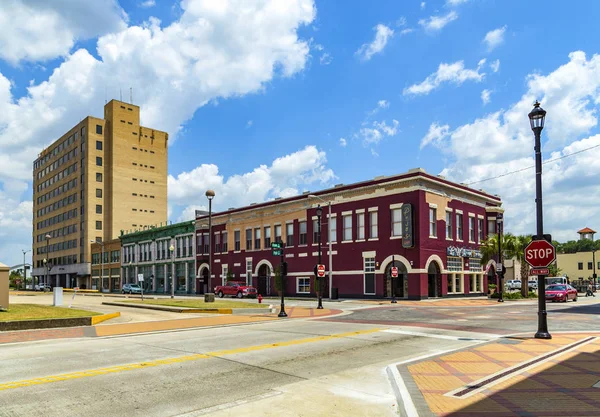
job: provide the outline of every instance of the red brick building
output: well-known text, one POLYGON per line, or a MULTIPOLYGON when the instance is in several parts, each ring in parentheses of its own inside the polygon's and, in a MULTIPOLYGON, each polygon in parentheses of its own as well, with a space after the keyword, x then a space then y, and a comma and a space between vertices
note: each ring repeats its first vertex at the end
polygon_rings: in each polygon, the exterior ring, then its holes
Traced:
MULTIPOLYGON (((328 227, 332 228, 332 282, 340 297, 380 298, 391 297, 392 287, 390 269, 395 265, 400 272, 394 286, 397 298, 420 299, 431 297, 462 296, 487 294, 486 266, 482 264, 478 246, 489 233, 494 233, 496 214, 503 211, 500 198, 447 180, 442 177, 428 174, 423 169, 415 169, 401 175, 385 177, 348 185, 341 184, 329 189, 229 210, 213 214, 212 264, 210 281, 208 275, 208 215, 196 218, 197 270, 198 288, 212 289, 226 280, 229 272, 231 279, 252 283, 263 295, 276 295, 273 273, 281 258, 271 255, 270 243, 280 239, 285 245, 285 258, 288 264, 285 292, 288 296, 314 295, 314 269, 318 259, 317 206, 322 205, 321 227, 322 263, 330 270, 328 251, 328 227), (328 214, 331 201, 331 226, 328 214)), ((327 284, 324 294, 330 293, 327 284)))

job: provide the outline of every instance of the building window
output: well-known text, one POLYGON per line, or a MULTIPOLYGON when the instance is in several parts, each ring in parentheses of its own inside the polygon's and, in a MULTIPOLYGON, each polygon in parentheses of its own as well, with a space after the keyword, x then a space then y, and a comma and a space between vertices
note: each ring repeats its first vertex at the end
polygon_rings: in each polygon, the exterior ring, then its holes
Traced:
POLYGON ((337 242, 337 221, 336 217, 332 217, 327 220, 330 222, 330 230, 329 241, 333 242, 337 242))
POLYGON ((437 216, 437 209, 430 206, 429 211, 429 233, 430 237, 437 237, 437 222, 436 224, 437 216))
POLYGON ((299 223, 299 245, 306 245, 307 243, 307 223, 306 221, 302 221, 300 222, 299 223))
POLYGON ((246 232, 246 251, 252 250, 252 229, 247 229, 246 232))
POLYGON ((96 230, 102 230, 102 221, 96 221, 96 230))
POLYGON ((209 234, 207 233, 203 233, 203 243, 204 249, 203 253, 208 255, 209 251, 209 234))
POLYGON ((234 232, 234 249, 237 253, 238 252, 241 250, 241 231, 237 230, 235 231, 234 232))
POLYGON ((271 245, 271 228, 270 226, 266 226, 265 228, 264 226, 264 239, 265 249, 269 249, 271 245))
POLYGON ((484 223, 483 219, 478 219, 478 242, 482 242, 484 239, 484 228, 483 230, 484 223))
POLYGON ((103 150, 103 142, 101 141, 96 141, 96 149, 99 150, 103 150))
POLYGON ((261 230, 260 228, 256 228, 254 231, 254 249, 257 250, 261 249, 261 230))
POLYGON ((96 157, 96 165, 98 166, 102 166, 102 157, 96 157))
POLYGON ((456 234, 457 232, 456 239, 462 242, 463 238, 463 215, 461 214, 456 214, 456 234))
POLYGON ((373 211, 375 212, 370 212, 369 225, 370 234, 369 237, 370 239, 374 239, 378 238, 378 215, 377 211, 373 211))
POLYGON ((275 237, 275 241, 281 243, 282 241, 282 226, 280 225, 275 225, 274 228, 275 237))
POLYGON ((228 251, 228 236, 227 232, 223 232, 222 235, 222 247, 221 249, 223 253, 229 252, 228 251))
POLYGON ((488 236, 496 233, 496 224, 494 219, 488 219, 488 236))
POLYGON ((469 241, 471 242, 475 242, 475 218, 471 217, 469 217, 469 241))
POLYGON ((102 214, 102 205, 96 205, 96 214, 102 214))
POLYGON ((472 271, 482 271, 481 260, 482 259, 476 258, 469 258, 469 269, 472 271))
POLYGON ((463 265, 462 258, 460 257, 448 257, 447 260, 447 267, 448 271, 462 271, 463 269, 463 265))
POLYGON ((446 214, 446 238, 448 239, 452 239, 453 234, 452 233, 452 213, 451 211, 447 211, 446 214))
POLYGON ((96 125, 96 134, 102 134, 102 125, 96 125))
POLYGON ((364 240, 365 238, 365 227, 364 220, 365 222, 365 217, 364 213, 361 213, 357 214, 357 240, 364 240))
POLYGON ((286 246, 293 246, 294 244, 293 225, 293 223, 287 223, 286 226, 286 246))
POLYGON ((578 270, 583 270, 583 262, 578 262, 578 270))
POLYGON ((368 294, 371 295, 375 294, 375 258, 364 258, 364 294, 368 294))
POLYGON ((393 209, 391 215, 392 213, 392 231, 391 236, 402 236, 402 216, 401 209, 393 209))
POLYGON ((314 218, 313 222, 313 241, 312 239, 313 244, 317 244, 319 241, 319 240, 318 220, 314 218))
POLYGON ((587 264, 588 270, 592 270, 593 268, 593 264, 592 262, 588 262, 588 266, 587 264))
POLYGON ((96 181, 98 182, 102 182, 103 178, 102 180, 102 173, 96 173, 96 181))
POLYGON ((352 216, 350 215, 346 215, 344 216, 343 217, 343 240, 346 241, 352 241, 352 216))
POLYGON ((221 251, 220 239, 220 235, 219 233, 215 233, 214 235, 215 245, 215 253, 220 253, 221 251))
POLYGON ((248 260, 246 260, 246 282, 249 286, 252 282, 252 260, 250 259, 248 260))
POLYGON ((298 278, 297 279, 297 287, 296 292, 299 294, 309 294, 310 292, 310 278, 300 277, 298 278))

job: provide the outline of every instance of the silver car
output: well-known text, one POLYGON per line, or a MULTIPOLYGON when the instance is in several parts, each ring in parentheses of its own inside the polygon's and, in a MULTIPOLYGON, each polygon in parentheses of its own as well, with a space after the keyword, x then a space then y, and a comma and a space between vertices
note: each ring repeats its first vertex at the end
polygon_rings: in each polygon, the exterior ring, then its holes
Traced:
POLYGON ((122 288, 122 293, 124 294, 128 293, 129 294, 140 294, 141 292, 141 287, 137 284, 124 284, 122 288))

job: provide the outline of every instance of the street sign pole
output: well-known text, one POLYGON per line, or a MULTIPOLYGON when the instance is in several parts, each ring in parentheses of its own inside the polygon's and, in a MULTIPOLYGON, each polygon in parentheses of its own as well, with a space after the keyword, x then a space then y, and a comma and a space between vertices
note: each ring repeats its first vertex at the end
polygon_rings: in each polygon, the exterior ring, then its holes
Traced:
POLYGON ((395 264, 395 259, 393 254, 392 258, 391 279, 391 285, 392 297, 391 302, 392 304, 397 303, 395 296, 395 282, 397 278, 397 270, 395 264))

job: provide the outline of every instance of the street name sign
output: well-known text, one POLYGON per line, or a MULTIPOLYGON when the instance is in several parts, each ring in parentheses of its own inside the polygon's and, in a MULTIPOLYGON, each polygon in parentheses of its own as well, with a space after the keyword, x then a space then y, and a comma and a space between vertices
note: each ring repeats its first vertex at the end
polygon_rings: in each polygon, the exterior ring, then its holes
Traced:
POLYGON ((271 245, 272 255, 275 256, 282 256, 284 251, 282 242, 272 242, 271 245))
POLYGON ((553 245, 545 240, 536 240, 529 243, 525 249, 525 261, 534 268, 545 268, 547 267, 556 260, 556 252, 553 245))

